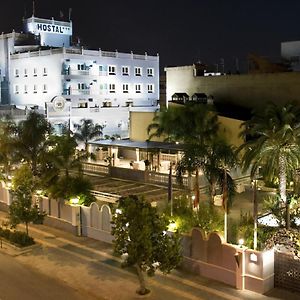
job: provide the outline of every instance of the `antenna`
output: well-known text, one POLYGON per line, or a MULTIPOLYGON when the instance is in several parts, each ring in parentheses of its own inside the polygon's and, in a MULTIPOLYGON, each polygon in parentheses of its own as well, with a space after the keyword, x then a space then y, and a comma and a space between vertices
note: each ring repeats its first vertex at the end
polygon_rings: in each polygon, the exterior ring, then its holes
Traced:
POLYGON ((72 8, 69 8, 69 21, 71 21, 71 16, 72 8))
POLYGON ((36 15, 35 14, 35 1, 32 1, 32 16, 36 15))

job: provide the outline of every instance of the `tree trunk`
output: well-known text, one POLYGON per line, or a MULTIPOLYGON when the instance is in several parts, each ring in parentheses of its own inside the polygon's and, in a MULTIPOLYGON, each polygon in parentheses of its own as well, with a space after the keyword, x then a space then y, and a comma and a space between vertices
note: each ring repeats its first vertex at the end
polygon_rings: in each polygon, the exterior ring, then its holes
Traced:
POLYGON ((28 222, 25 223, 26 230, 26 234, 28 237, 28 232, 29 234, 28 229, 28 222))
POLYGON ((228 223, 228 195, 227 178, 227 172, 225 168, 224 169, 224 175, 223 192, 223 198, 224 216, 224 239, 226 243, 227 241, 228 223))
POLYGON ((144 295, 148 292, 147 288, 146 290, 145 281, 143 273, 139 264, 137 263, 135 266, 137 271, 138 279, 139 279, 140 287, 137 291, 138 294, 144 295))
POLYGON ((213 178, 212 177, 211 184, 211 194, 210 192, 211 198, 211 205, 214 205, 214 197, 216 194, 216 180, 213 178))
POLYGON ((279 188, 280 198, 283 203, 285 203, 286 209, 286 228, 289 229, 290 227, 290 215, 289 204, 286 193, 286 166, 284 158, 281 154, 279 157, 279 188))
POLYGON ((199 183, 199 171, 197 167, 196 171, 195 180, 195 196, 194 207, 198 207, 200 199, 199 183))
POLYGON ((258 218, 258 211, 257 194, 257 181, 255 176, 254 175, 253 184, 253 210, 254 228, 254 233, 253 237, 254 239, 254 245, 253 243, 254 250, 257 250, 257 236, 258 218))

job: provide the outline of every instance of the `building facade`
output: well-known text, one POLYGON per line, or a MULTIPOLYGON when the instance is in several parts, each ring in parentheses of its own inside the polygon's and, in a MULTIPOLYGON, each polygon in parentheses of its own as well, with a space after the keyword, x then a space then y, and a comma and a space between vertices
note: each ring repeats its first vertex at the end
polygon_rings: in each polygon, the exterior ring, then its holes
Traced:
POLYGON ((119 134, 123 137, 128 136, 129 112, 142 107, 151 111, 159 109, 159 57, 142 54, 113 52, 98 50, 90 50, 71 46, 72 30, 72 22, 63 22, 32 17, 24 21, 24 34, 12 32, 11 34, 1 34, 0 39, 1 98, 1 104, 11 104, 25 110, 33 108, 45 112, 49 120, 55 125, 60 126, 65 122, 77 123, 83 118, 90 118, 104 127, 104 134, 119 134))
POLYGON ((182 93, 186 93, 188 98, 192 99, 193 95, 197 93, 204 93, 209 97, 213 98, 215 104, 220 103, 227 105, 237 105, 249 110, 250 113, 254 109, 260 109, 264 107, 266 103, 271 102, 279 104, 284 104, 288 102, 293 102, 300 105, 300 72, 289 72, 267 73, 214 76, 198 76, 195 72, 195 65, 183 66, 165 68, 166 76, 166 84, 167 88, 166 97, 167 101, 171 101, 174 94, 182 93))

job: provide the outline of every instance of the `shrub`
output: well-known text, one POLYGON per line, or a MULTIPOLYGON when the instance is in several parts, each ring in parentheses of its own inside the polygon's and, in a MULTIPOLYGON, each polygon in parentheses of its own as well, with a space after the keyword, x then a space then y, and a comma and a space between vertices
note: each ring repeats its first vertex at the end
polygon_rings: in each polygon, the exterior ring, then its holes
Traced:
POLYGON ((34 239, 26 234, 25 232, 19 231, 12 231, 6 228, 5 229, 1 227, 0 228, 0 236, 9 242, 17 246, 22 247, 29 246, 35 244, 34 239))
POLYGON ((222 232, 224 230, 223 215, 217 208, 211 205, 207 202, 201 202, 200 201, 198 211, 194 212, 193 219, 193 225, 194 227, 198 227, 205 231, 206 235, 207 234, 214 231, 222 232))

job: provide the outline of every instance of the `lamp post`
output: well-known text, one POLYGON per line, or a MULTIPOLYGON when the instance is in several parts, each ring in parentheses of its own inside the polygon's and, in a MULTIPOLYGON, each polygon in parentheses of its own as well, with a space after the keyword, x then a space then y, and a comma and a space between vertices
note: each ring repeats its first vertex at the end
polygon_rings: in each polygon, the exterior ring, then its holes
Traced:
POLYGON ((254 228, 254 233, 253 237, 254 243, 254 250, 258 249, 257 248, 257 223, 258 211, 257 194, 257 180, 255 175, 254 174, 253 187, 253 210, 254 228))
POLYGON ((172 186, 172 167, 173 163, 171 161, 170 163, 169 170, 168 187, 168 202, 170 203, 171 207, 171 216, 173 216, 173 203, 172 186))

